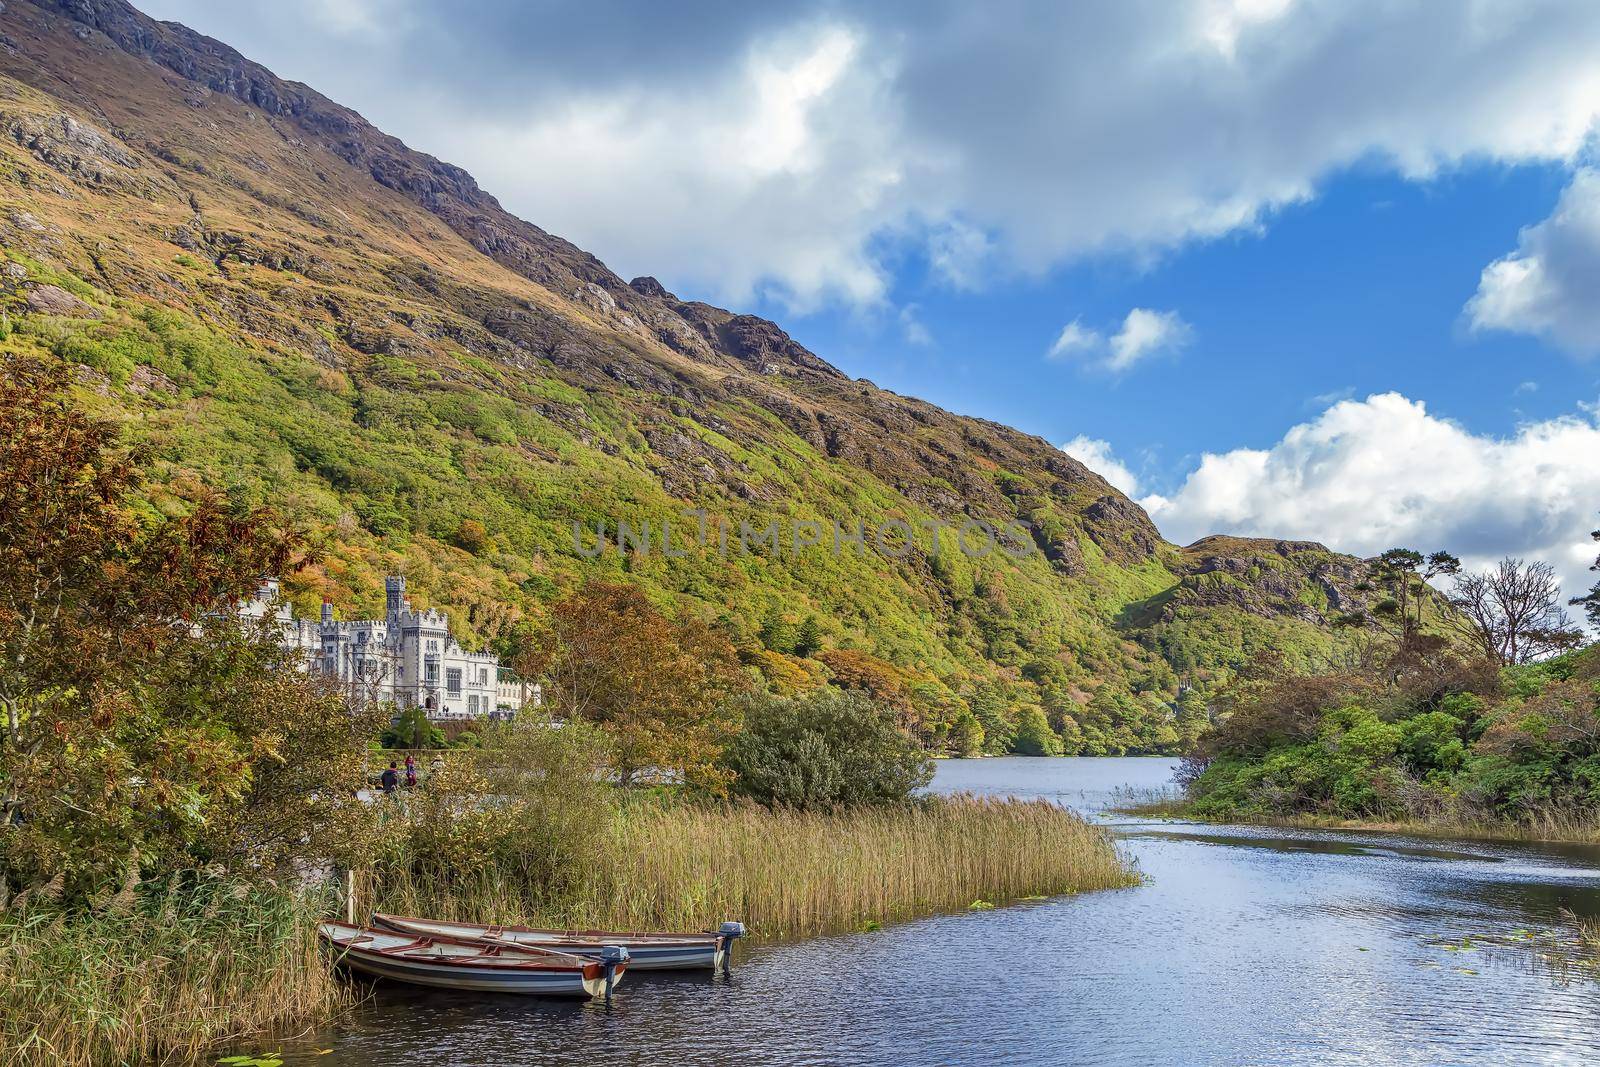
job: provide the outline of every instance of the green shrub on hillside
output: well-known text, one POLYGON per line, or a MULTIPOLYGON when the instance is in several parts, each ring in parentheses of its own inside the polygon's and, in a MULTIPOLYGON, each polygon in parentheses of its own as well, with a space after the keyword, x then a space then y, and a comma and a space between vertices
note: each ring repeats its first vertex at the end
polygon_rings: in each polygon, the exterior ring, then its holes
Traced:
POLYGON ((1235 700, 1231 717, 1206 739, 1188 767, 1193 811, 1205 816, 1271 818, 1308 814, 1360 819, 1427 819, 1447 813, 1457 818, 1513 821, 1600 816, 1600 649, 1592 648, 1544 662, 1487 672, 1476 665, 1439 658, 1383 685, 1360 675, 1283 678, 1245 693, 1235 700))

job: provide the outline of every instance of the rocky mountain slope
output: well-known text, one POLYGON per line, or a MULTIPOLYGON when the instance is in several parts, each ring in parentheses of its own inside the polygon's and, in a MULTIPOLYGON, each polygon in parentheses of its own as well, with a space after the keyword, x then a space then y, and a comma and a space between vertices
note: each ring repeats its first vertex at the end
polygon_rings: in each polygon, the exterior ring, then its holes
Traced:
POLYGON ((324 539, 326 559, 290 584, 305 609, 328 594, 343 612, 372 609, 384 570, 404 565, 421 600, 452 610, 469 642, 512 643, 520 622, 591 573, 628 577, 673 606, 720 620, 768 685, 802 687, 835 670, 792 639, 808 617, 824 645, 881 669, 908 693, 930 741, 967 716, 981 723, 991 749, 1009 744, 1020 708, 1039 707, 1057 729, 1095 751, 1171 747, 1178 693, 1212 685, 1242 658, 1269 644, 1303 660, 1328 650, 1333 615, 1358 607, 1359 562, 1310 544, 1209 538, 1185 550, 1166 543, 1141 508, 1047 441, 854 381, 765 320, 678 298, 650 277, 625 282, 588 253, 509 214, 463 170, 413 150, 305 86, 281 80, 225 45, 112 0, 8 0, 0 14, 0 226, 3 348, 79 364, 85 403, 119 418, 160 457, 157 506, 176 507, 194 478, 282 504, 324 539), (671 524, 678 554, 593 552, 596 530, 671 524), (979 520, 1014 533, 980 558, 959 550, 958 527, 979 520), (856 527, 912 530, 912 543, 839 547, 832 535, 856 527), (780 545, 746 552, 716 535, 778 524, 780 545))

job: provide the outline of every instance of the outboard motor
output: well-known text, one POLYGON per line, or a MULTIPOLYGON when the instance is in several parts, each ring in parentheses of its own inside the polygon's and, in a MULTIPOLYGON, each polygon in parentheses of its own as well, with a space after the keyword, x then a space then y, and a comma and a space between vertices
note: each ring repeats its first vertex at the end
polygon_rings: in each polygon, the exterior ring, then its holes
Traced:
POLYGON ((599 958, 603 969, 605 983, 605 999, 608 1005, 611 1003, 616 974, 617 970, 628 962, 630 955, 629 951, 626 947, 617 945, 610 945, 602 947, 599 958))
POLYGON ((731 975, 731 963, 734 941, 746 934, 746 928, 742 922, 732 921, 726 921, 720 924, 718 932, 723 948, 723 970, 725 976, 731 975))

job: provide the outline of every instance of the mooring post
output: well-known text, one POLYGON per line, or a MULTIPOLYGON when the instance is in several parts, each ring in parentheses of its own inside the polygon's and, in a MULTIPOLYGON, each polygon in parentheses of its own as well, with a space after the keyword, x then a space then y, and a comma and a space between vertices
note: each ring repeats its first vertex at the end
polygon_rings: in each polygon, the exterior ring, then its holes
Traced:
POLYGON ((344 886, 345 914, 346 922, 352 925, 356 925, 356 901, 355 896, 356 880, 353 868, 347 868, 344 873, 344 886))

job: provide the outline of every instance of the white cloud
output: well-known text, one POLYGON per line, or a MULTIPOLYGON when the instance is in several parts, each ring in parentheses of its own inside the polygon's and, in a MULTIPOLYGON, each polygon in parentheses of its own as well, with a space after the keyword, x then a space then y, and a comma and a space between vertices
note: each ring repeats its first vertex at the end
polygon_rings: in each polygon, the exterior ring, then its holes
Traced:
MULTIPOLYGON (((1182 6, 1159 0, 1079 5, 1020 0, 987 5, 816 0, 808 5, 537 5, 485 0, 463 19, 453 6, 413 0, 363 0, 355 16, 330 23, 313 0, 263 6, 148 0, 142 6, 160 17, 181 19, 348 103, 415 145, 468 167, 513 210, 597 253, 624 273, 653 273, 681 292, 697 289, 737 302, 760 289, 802 305, 829 299, 869 305, 882 301, 888 267, 909 246, 923 249, 938 277, 966 288, 1106 251, 1138 257, 1265 223, 1276 208, 1312 197, 1327 176, 1359 162, 1418 180, 1469 162, 1575 161, 1600 111, 1600 5, 1537 0, 1452 4, 1418 0, 1210 0, 1182 6)), ((1517 274, 1550 267, 1553 251, 1533 246, 1506 259, 1489 292, 1547 293, 1517 274)), ((1543 299, 1507 297, 1498 314, 1562 336, 1569 309, 1542 313, 1543 299)))
POLYGON ((1357 392, 1353 386, 1346 386, 1313 396, 1307 399, 1304 405, 1308 408, 1324 408, 1343 400, 1351 398, 1357 392))
POLYGON ((1156 354, 1177 352, 1188 345, 1193 336, 1193 330, 1176 311, 1158 311, 1135 307, 1128 312, 1117 332, 1108 338, 1076 319, 1064 326, 1046 353, 1046 358, 1056 360, 1085 359, 1108 371, 1119 373, 1156 354))
POLYGON ((1600 418, 1595 411, 1525 424, 1509 437, 1481 436, 1427 412, 1425 405, 1394 392, 1336 404, 1312 421, 1293 427, 1269 449, 1242 449, 1206 456, 1174 495, 1146 497, 1142 502, 1166 535, 1183 544, 1210 533, 1313 539, 1339 550, 1369 556, 1395 546, 1455 551, 1470 566, 1483 566, 1506 554, 1545 560, 1556 566, 1570 595, 1589 587, 1596 544, 1590 538, 1600 503, 1600 418))
POLYGON ((898 317, 903 337, 908 344, 920 347, 933 346, 934 340, 931 333, 919 317, 919 306, 915 303, 906 305, 900 309, 898 317))
POLYGON ((1600 234, 1600 174, 1589 168, 1578 169, 1550 217, 1520 232, 1518 249, 1484 268, 1478 290, 1466 307, 1474 329, 1500 329, 1537 335, 1579 355, 1591 355, 1600 350, 1600 234))
POLYGON ((1124 371, 1153 354, 1179 351, 1192 340, 1192 328, 1174 311, 1159 312, 1143 308, 1135 308, 1129 311, 1119 332, 1111 338, 1109 357, 1106 364, 1109 370, 1124 371))
POLYGON ((1136 474, 1116 457, 1109 442, 1080 435, 1060 446, 1062 450, 1101 476, 1114 487, 1126 495, 1133 496, 1138 492, 1139 480, 1136 474))
POLYGON ((1080 319, 1075 319, 1062 328, 1046 354, 1047 358, 1056 359, 1074 358, 1084 354, 1098 353, 1104 349, 1104 339, 1097 331, 1083 326, 1080 319))
POLYGON ((969 291, 977 290, 983 287, 995 253, 994 245, 989 236, 980 229, 956 219, 931 228, 925 239, 928 257, 935 274, 952 288, 969 291))

